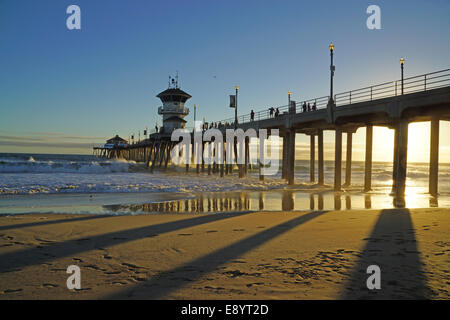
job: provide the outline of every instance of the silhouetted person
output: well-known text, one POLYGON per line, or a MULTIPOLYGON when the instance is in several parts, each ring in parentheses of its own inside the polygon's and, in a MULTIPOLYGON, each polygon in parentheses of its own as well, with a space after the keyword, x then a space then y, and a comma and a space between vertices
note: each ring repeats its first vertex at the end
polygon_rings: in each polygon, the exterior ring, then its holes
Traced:
POLYGON ((158 133, 158 125, 156 123, 155 128, 156 133, 158 133))
POLYGON ((278 117, 280 113, 279 108, 276 108, 275 115, 275 117, 278 117))
POLYGON ((306 112, 306 107, 307 109, 306 102, 304 102, 304 104, 302 106, 302 111, 305 112, 306 112))
POLYGON ((254 121, 254 116, 255 114, 253 110, 252 109, 250 115, 251 121, 254 121))
POLYGON ((312 107, 312 109, 313 111, 317 110, 316 102, 315 101, 312 107))
POLYGON ((311 107, 309 102, 307 105, 307 111, 310 112, 311 111, 311 107))
POLYGON ((269 108, 269 110, 271 119, 272 118, 274 114, 274 110, 275 111, 273 107, 269 108))

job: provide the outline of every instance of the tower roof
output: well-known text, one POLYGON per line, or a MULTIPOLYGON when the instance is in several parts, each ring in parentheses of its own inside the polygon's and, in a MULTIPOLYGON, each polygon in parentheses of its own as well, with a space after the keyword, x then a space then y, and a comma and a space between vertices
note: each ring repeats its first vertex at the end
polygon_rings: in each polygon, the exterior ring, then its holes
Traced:
POLYGON ((178 88, 169 88, 158 94, 156 97, 160 98, 168 96, 181 96, 186 98, 186 100, 192 97, 191 96, 191 95, 178 88))

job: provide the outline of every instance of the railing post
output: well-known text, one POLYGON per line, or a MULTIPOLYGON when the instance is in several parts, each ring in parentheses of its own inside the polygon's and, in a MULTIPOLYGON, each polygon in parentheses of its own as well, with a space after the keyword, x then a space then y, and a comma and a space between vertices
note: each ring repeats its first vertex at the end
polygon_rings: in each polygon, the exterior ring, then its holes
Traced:
POLYGON ((372 102, 372 95, 373 87, 370 87, 370 99, 372 102))
POLYGON ((395 96, 397 96, 397 81, 393 82, 395 83, 395 96))
POLYGON ((424 91, 426 91, 426 83, 427 77, 426 76, 428 75, 424 75, 424 91))
POLYGON ((351 90, 349 93, 349 102, 351 105, 351 90))

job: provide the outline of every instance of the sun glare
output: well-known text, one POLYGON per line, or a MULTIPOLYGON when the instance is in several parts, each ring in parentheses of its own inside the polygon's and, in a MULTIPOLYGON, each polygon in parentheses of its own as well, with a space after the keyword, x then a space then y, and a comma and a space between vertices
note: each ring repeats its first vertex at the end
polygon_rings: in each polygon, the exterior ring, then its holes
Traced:
POLYGON ((418 122, 416 123, 410 123, 408 130, 408 162, 429 162, 430 136, 430 122, 418 122))

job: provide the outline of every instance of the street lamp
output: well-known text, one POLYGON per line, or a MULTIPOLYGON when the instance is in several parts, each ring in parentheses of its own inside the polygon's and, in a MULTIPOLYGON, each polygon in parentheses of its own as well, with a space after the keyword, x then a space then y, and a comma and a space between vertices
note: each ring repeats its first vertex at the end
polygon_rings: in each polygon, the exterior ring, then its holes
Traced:
POLYGON ((236 85, 235 88, 236 92, 235 99, 235 129, 237 129, 238 121, 237 110, 238 104, 237 100, 238 102, 238 92, 239 86, 236 85))
POLYGON ((404 65, 405 59, 403 57, 400 59, 401 69, 401 93, 403 96, 404 90, 404 65))
POLYGON ((330 57, 331 61, 330 66, 330 102, 333 103, 333 79, 334 75, 335 67, 333 64, 333 59, 334 47, 333 43, 330 43, 329 47, 330 53, 330 57))
POLYGON ((290 104, 291 100, 291 93, 292 92, 288 91, 288 112, 291 113, 291 102, 290 104))

